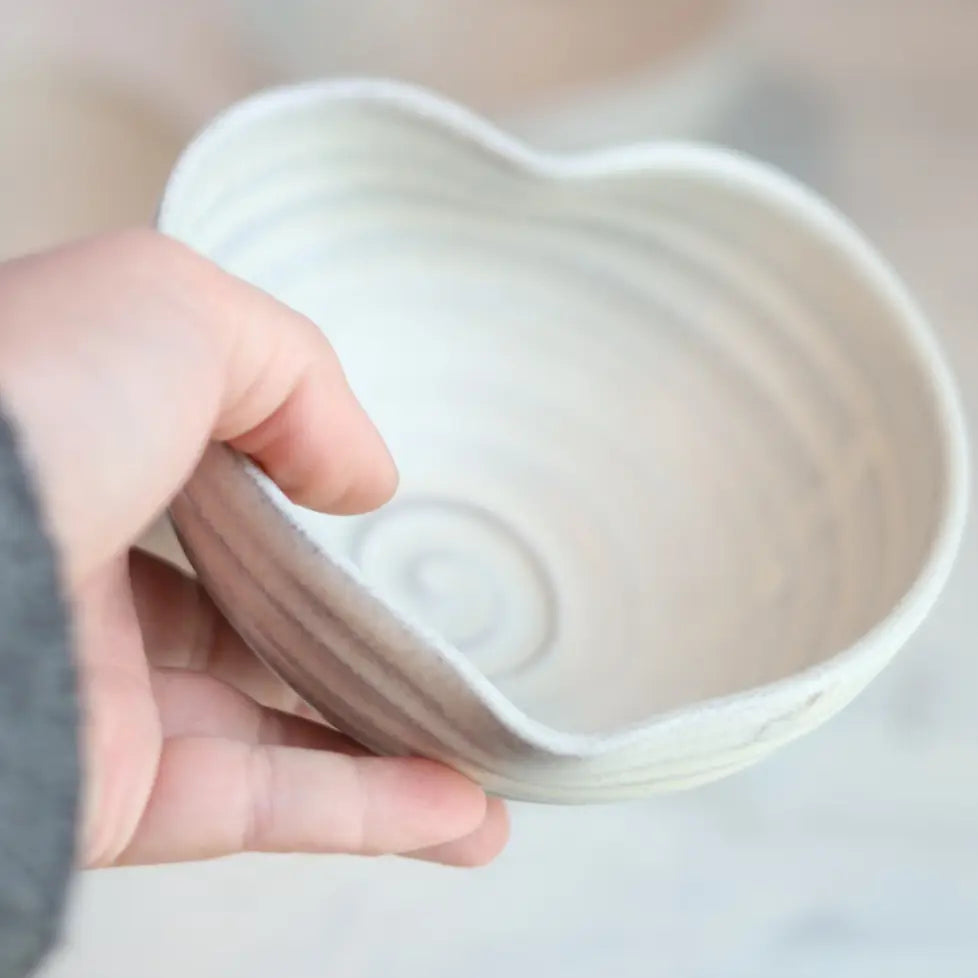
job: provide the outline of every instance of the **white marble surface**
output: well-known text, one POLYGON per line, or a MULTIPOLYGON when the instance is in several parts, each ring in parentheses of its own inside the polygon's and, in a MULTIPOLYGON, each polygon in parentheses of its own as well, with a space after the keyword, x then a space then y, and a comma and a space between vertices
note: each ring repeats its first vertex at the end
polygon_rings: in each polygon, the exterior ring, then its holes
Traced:
MULTIPOLYGON (((512 846, 497 865, 469 874, 389 860, 245 858, 208 865, 104 872, 80 880, 66 948, 46 971, 47 978, 158 978, 229 975, 351 978, 534 974, 546 967, 566 978, 604 974, 684 978, 848 978, 854 976, 973 978, 978 970, 978 763, 978 542, 972 522, 949 592, 911 646, 867 694, 825 729, 748 773, 687 795, 604 809, 516 808, 512 846)), ((715 135, 774 159, 816 183, 856 218, 916 288, 950 352, 963 387, 973 431, 978 431, 978 277, 976 273, 978 130, 973 94, 978 86, 978 8, 961 2, 782 0, 755 14, 752 30, 761 68, 711 127, 715 135)), ((201 66, 199 51, 192 75, 170 89, 189 117, 247 86, 248 70, 201 66)), ((552 142, 578 142, 608 126, 571 113, 545 136, 552 142)), ((655 134, 655 123, 637 114, 616 120, 616 131, 655 134)), ((157 66, 147 84, 168 85, 157 66)), ((0 0, 0 17, 22 6, 0 0)))

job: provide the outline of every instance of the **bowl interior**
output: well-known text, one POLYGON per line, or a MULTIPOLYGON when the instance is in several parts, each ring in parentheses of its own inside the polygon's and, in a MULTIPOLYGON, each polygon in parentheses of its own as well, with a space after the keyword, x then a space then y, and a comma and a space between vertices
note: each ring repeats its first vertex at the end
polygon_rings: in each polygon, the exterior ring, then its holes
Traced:
POLYGON ((525 713, 565 731, 601 732, 686 704, 754 687, 815 665, 845 649, 885 618, 919 576, 944 518, 948 470, 938 394, 894 302, 872 287, 851 260, 758 184, 652 153, 639 172, 547 173, 520 165, 437 122, 382 99, 306 98, 232 118, 199 141, 167 198, 163 228, 313 318, 333 342, 359 395, 391 445, 403 477, 396 501, 374 515, 335 519, 293 507, 293 515, 333 553, 346 557, 398 611, 455 644, 525 713))

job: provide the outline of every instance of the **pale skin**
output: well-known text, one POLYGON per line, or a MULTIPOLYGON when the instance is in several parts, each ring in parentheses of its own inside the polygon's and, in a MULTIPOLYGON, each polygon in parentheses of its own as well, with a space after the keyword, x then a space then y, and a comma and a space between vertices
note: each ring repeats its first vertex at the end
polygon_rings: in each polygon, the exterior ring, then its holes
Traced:
POLYGON ((40 503, 61 558, 63 587, 72 612, 84 718, 84 793, 78 848, 80 864, 89 867, 211 858, 245 851, 382 854, 395 852, 457 865, 483 865, 501 850, 509 833, 505 808, 460 774, 428 760, 373 758, 321 723, 257 662, 192 579, 132 547, 190 476, 207 442, 221 439, 255 459, 292 499, 334 514, 364 511, 382 504, 396 488, 396 469, 379 435, 355 399, 329 344, 314 324, 181 246, 146 229, 103 236, 0 265, 0 387, 4 409, 19 431, 23 454, 35 473, 40 503))

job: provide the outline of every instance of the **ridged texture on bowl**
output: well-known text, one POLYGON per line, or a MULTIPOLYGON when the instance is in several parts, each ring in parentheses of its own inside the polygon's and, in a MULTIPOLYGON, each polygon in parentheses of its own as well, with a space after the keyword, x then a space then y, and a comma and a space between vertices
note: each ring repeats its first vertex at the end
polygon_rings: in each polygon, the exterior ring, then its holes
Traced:
POLYGON ((278 92, 236 108, 201 137, 178 168, 160 212, 162 228, 313 317, 326 331, 402 467, 402 490, 390 508, 350 521, 294 508, 244 461, 215 446, 172 511, 185 546, 209 589, 251 645, 334 723, 376 750, 443 758, 503 794, 554 801, 598 800, 684 786, 728 774, 823 720, 856 694, 916 627, 943 582, 960 529, 964 495, 960 419, 946 373, 910 301, 860 239, 824 206, 768 170, 712 150, 667 146, 564 161, 539 159, 452 107, 410 89, 365 83, 278 92))

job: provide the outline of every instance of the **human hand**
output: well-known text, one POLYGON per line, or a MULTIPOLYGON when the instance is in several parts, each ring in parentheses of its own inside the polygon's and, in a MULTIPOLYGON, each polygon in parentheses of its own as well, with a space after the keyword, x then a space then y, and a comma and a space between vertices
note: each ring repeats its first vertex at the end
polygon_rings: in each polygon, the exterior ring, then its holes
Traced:
POLYGON ((85 795, 79 859, 87 866, 199 859, 246 851, 405 853, 464 866, 488 861, 504 846, 508 830, 505 808, 456 772, 427 760, 373 758, 299 708, 297 700, 258 663, 194 581, 132 546, 188 479, 209 440, 223 440, 255 459, 293 500, 327 512, 353 513, 381 505, 395 489, 396 471, 377 433, 353 397, 328 342, 311 322, 172 241, 142 229, 109 235, 0 265, 0 391, 36 476, 40 500, 61 556, 64 589, 72 607, 85 725, 85 795))

